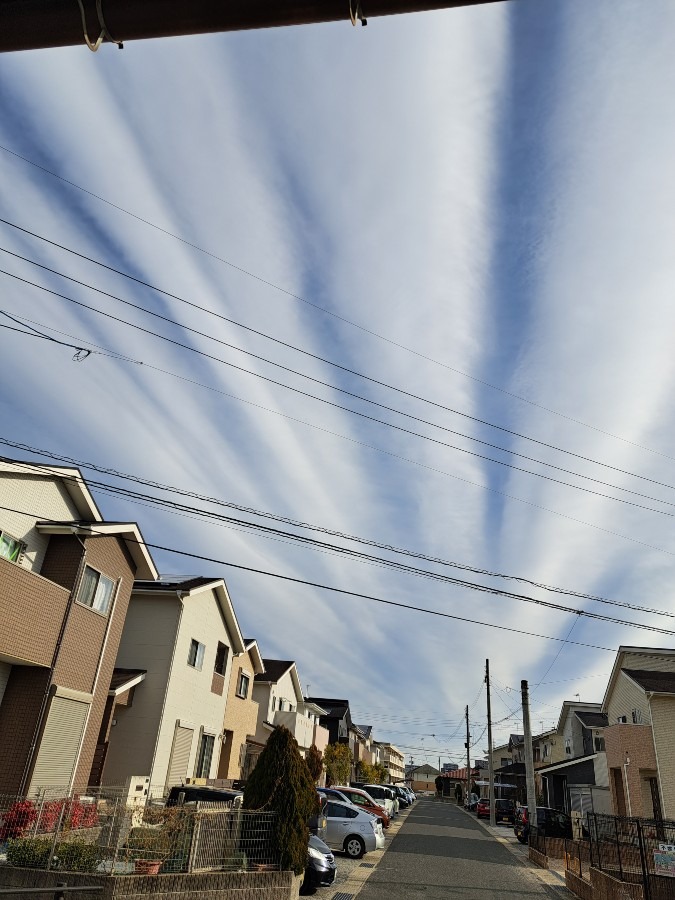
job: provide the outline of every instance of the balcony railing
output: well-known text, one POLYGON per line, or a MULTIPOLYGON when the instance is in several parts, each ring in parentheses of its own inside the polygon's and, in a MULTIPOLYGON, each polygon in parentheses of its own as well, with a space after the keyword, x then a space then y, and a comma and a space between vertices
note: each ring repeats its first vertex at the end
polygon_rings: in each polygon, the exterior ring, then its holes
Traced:
POLYGON ((276 711, 274 717, 274 725, 284 725, 293 735, 302 749, 308 749, 314 741, 314 722, 308 717, 296 711, 276 711))

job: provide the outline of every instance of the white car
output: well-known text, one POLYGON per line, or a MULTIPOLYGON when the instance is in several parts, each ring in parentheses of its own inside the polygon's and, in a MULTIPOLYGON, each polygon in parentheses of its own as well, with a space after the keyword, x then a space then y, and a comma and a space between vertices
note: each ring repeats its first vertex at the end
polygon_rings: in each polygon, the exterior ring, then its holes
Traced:
POLYGON ((331 849, 344 851, 349 857, 356 859, 362 857, 364 853, 384 848, 385 840, 381 819, 351 804, 328 800, 324 813, 327 821, 325 842, 331 849))
POLYGON ((384 807, 392 820, 398 811, 398 803, 394 801, 394 796, 392 791, 385 785, 378 785, 362 784, 361 789, 365 791, 380 805, 384 807))

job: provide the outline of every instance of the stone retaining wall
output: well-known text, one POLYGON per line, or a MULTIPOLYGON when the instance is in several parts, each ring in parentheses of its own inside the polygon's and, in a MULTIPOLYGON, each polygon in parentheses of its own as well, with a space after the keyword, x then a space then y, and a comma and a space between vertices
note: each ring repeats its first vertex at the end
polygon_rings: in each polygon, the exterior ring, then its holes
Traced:
MULTIPOLYGON (((295 877, 292 872, 219 872, 195 874, 182 873, 152 876, 109 876, 83 873, 51 872, 41 870, 4 866, 0 870, 0 887, 56 887, 57 883, 64 882, 70 887, 81 885, 93 886, 98 885, 104 889, 100 892, 73 892, 66 895, 69 900, 137 900, 152 895, 153 900, 176 900, 176 895, 181 894, 181 900, 292 900, 297 897, 301 877, 295 877)), ((18 893, 3 895, 10 900, 25 900, 25 896, 18 893)))
POLYGON ((548 862, 548 858, 545 854, 541 853, 534 848, 530 846, 528 849, 528 853, 530 861, 536 865, 542 868, 547 869, 549 868, 548 862))

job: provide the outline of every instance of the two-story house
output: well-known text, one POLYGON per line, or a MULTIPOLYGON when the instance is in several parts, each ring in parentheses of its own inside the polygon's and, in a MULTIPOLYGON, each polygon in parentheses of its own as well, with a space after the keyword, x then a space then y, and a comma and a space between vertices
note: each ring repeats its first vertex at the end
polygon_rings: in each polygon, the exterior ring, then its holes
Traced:
POLYGON ((538 767, 536 775, 542 779, 542 791, 545 804, 567 812, 578 812, 583 815, 589 811, 604 813, 611 810, 604 739, 604 731, 608 721, 599 704, 566 700, 562 706, 557 729, 551 739, 562 742, 558 752, 562 755, 561 761, 538 767))
POLYGON ((114 706, 107 729, 103 728, 101 738, 108 743, 101 781, 108 785, 121 785, 131 776, 147 776, 154 791, 184 783, 188 779, 208 779, 217 776, 222 745, 222 733, 233 659, 245 653, 246 649, 225 581, 215 578, 195 578, 187 580, 136 581, 117 656, 118 669, 144 671, 144 678, 134 687, 133 702, 114 706))
POLYGON ((604 733, 613 809, 617 815, 661 819, 675 817, 675 650, 620 646, 601 707, 609 720, 604 733))
POLYGON ((295 661, 263 659, 265 671, 255 677, 253 689, 254 697, 259 707, 255 740, 264 745, 275 726, 284 725, 293 735, 297 741, 301 755, 305 756, 311 745, 315 744, 322 752, 328 742, 328 731, 319 724, 325 710, 312 699, 305 699, 303 695, 295 661))
POLYGON ((257 643, 254 639, 244 639, 245 651, 236 660, 232 667, 223 728, 223 743, 218 770, 218 778, 230 780, 246 780, 253 768, 265 744, 257 742, 255 737, 257 726, 259 706, 253 695, 254 680, 256 676, 264 674, 265 668, 257 643))
POLYGON ((87 787, 134 578, 157 578, 157 571, 135 523, 105 522, 78 468, 0 460, 0 628, 0 794, 79 791, 87 787))

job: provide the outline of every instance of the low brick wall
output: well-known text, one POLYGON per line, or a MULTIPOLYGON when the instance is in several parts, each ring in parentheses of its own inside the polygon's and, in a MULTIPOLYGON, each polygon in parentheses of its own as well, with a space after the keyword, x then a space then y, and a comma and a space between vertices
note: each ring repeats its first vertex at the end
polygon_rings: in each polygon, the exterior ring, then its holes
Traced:
POLYGON ((644 893, 642 885, 625 882, 620 881, 595 868, 590 868, 591 883, 593 890, 593 900, 644 900, 644 893))
POLYGON ((546 854, 549 858, 561 859, 565 858, 565 838, 551 838, 547 837, 545 840, 546 854))
MULTIPOLYGON (((72 892, 67 895, 68 900, 134 900, 152 895, 153 900, 176 900, 176 895, 181 894, 181 900, 291 900, 298 895, 299 879, 290 872, 223 872, 145 876, 132 875, 124 876, 110 876, 91 874, 46 871, 3 866, 0 870, 0 886, 4 888, 19 887, 54 887, 60 882, 65 882, 71 887, 82 885, 92 886, 99 885, 104 889, 100 892, 72 892)), ((3 895, 11 900, 25 900, 25 895, 3 895)))
POLYGON ((534 848, 530 846, 528 849, 528 853, 530 861, 536 865, 542 868, 547 869, 549 868, 548 862, 548 858, 545 854, 541 853, 534 848))
POLYGON ((569 869, 565 871, 565 880, 567 888, 576 896, 582 900, 595 900, 595 897, 592 885, 589 882, 585 881, 569 869))

